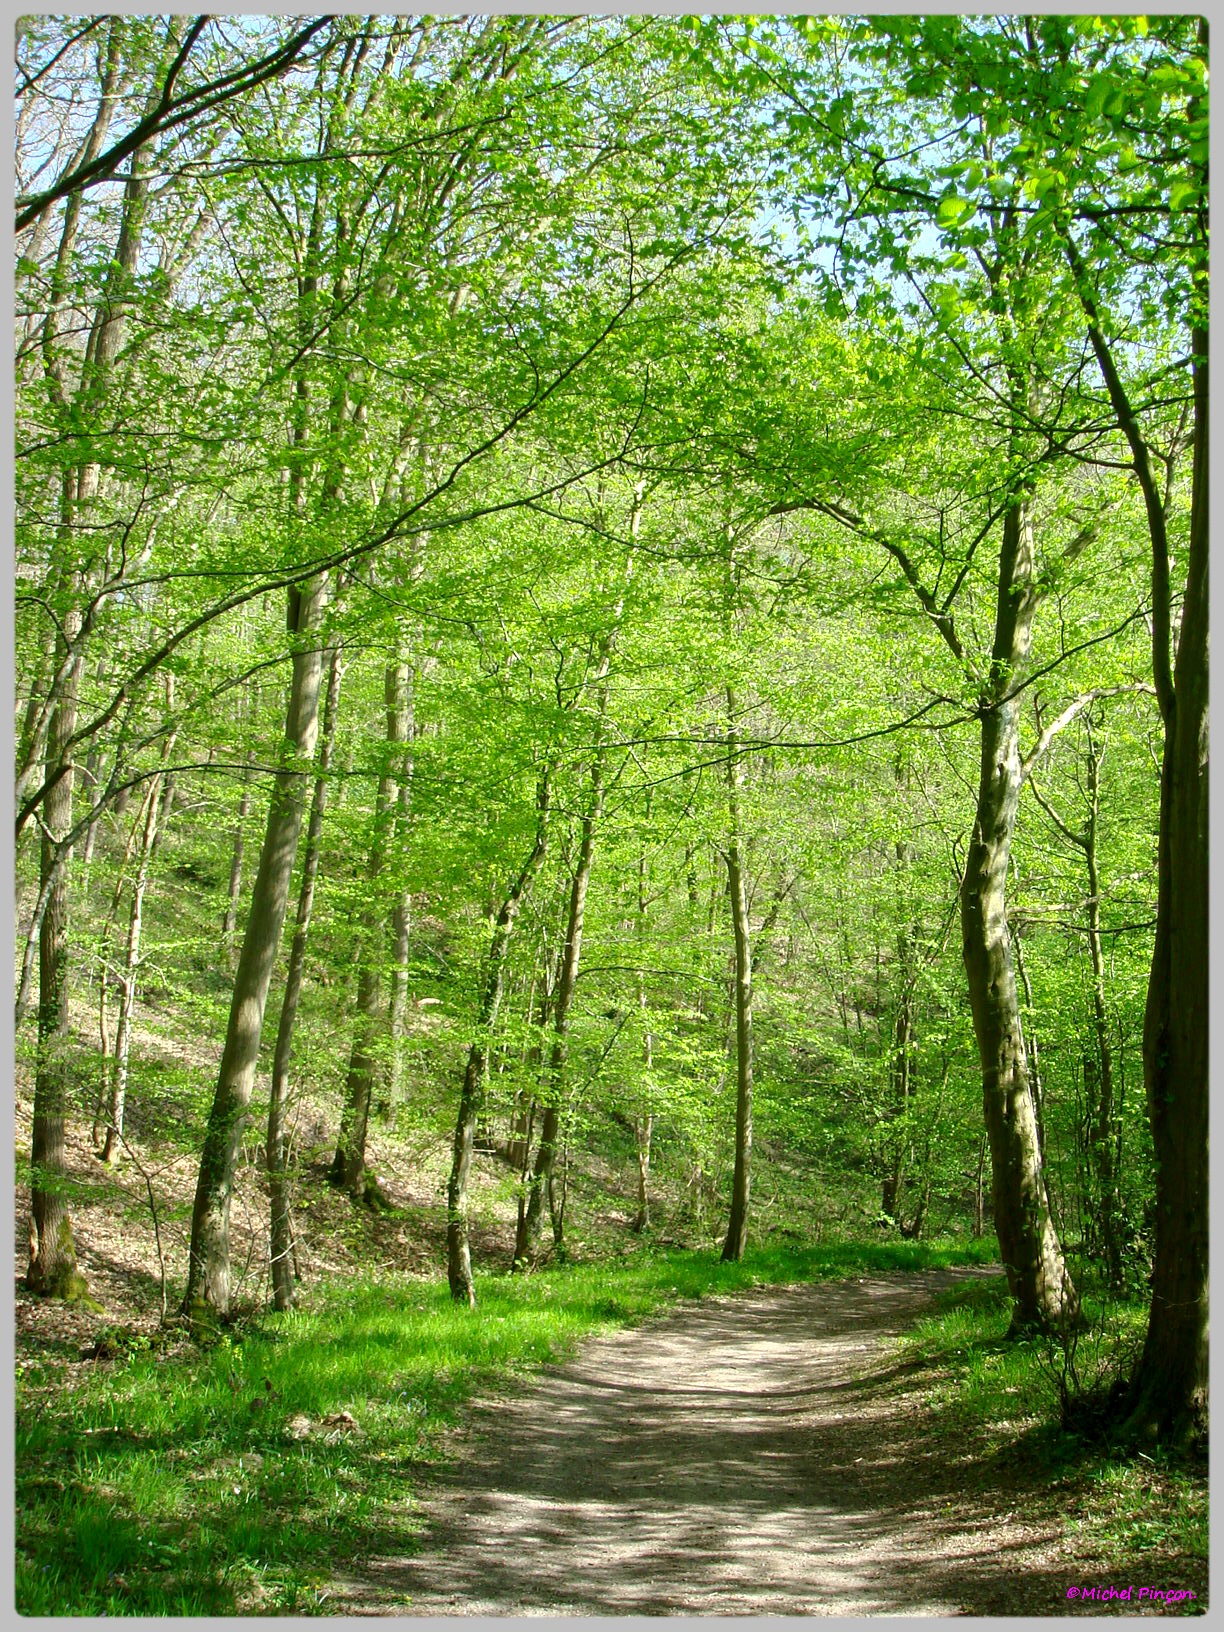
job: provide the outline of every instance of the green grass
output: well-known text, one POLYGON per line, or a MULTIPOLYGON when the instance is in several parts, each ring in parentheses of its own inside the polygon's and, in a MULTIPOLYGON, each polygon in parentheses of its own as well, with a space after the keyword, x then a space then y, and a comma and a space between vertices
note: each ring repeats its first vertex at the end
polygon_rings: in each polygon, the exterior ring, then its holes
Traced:
POLYGON ((167 1351, 130 1342, 72 1386, 39 1362, 19 1368, 16 1405, 17 1523, 16 1600, 22 1614, 212 1615, 328 1612, 325 1584, 348 1560, 411 1550, 417 1523, 412 1494, 421 1468, 443 1455, 442 1433, 474 1390, 564 1355, 583 1334, 641 1319, 681 1299, 768 1284, 991 1260, 993 1242, 830 1244, 801 1250, 765 1249, 727 1266, 709 1252, 638 1253, 632 1261, 577 1265, 524 1277, 480 1276, 476 1312, 453 1306, 444 1283, 367 1280, 314 1288, 309 1309, 259 1319, 222 1335, 210 1348, 167 1351), (347 1411, 361 1432, 340 1424, 320 1432, 316 1425, 347 1411))
MULTIPOLYGON (((1007 1340, 1011 1304, 1002 1278, 943 1293, 938 1313, 920 1322, 898 1345, 900 1363, 923 1378, 934 1431, 969 1438, 984 1461, 1018 1470, 1033 1489, 1045 1489, 1055 1510, 1071 1515, 1071 1530, 1095 1574, 1177 1587, 1179 1571, 1200 1576, 1205 1588, 1208 1551, 1208 1487, 1205 1461, 1150 1454, 1118 1455, 1096 1438, 1060 1427, 1056 1371, 1063 1363, 1047 1339, 1007 1340)), ((1090 1329, 1081 1339, 1075 1359, 1081 1383, 1093 1387, 1127 1370, 1146 1329, 1147 1307, 1140 1301, 1102 1301, 1085 1297, 1090 1329)), ((1204 1592, 1196 1604, 1183 1606, 1180 1613, 1202 1613, 1204 1592)))

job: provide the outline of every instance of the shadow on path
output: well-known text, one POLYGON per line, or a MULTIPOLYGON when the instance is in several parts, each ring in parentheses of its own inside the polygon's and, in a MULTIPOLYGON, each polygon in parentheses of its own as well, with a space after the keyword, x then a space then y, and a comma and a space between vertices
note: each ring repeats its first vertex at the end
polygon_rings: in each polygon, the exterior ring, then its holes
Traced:
POLYGON ((1064 1614, 1068 1572, 1046 1559, 1061 1533, 1053 1522, 1035 1525, 1007 1509, 1016 1499, 990 1471, 924 1431, 923 1415, 897 1389, 897 1369, 881 1369, 882 1345, 930 1310, 935 1292, 991 1270, 963 1269, 810 1284, 703 1302, 643 1326, 587 1342, 573 1361, 548 1371, 521 1397, 480 1402, 471 1414, 468 1445, 425 1500, 429 1525, 414 1557, 373 1560, 340 1587, 338 1610, 380 1614, 1004 1614, 1031 1611, 1064 1614))

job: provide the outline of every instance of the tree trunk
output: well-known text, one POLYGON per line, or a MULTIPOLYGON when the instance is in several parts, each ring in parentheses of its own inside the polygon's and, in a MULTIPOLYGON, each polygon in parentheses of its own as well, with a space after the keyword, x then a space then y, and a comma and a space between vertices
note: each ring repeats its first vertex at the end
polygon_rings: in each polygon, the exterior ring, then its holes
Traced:
MULTIPOLYGON (((346 1085, 346 1103, 329 1180, 356 1195, 361 1192, 365 1173, 365 1151, 370 1113, 383 1067, 380 1047, 383 932, 385 904, 379 888, 387 858, 388 841, 395 813, 408 785, 404 764, 394 765, 390 756, 402 753, 408 739, 407 665, 397 659, 387 667, 385 678, 386 723, 388 756, 379 784, 367 875, 367 909, 359 964, 356 1025, 346 1085)), ((404 955, 406 960, 407 914, 402 894, 391 913, 394 933, 397 913, 403 912, 404 955)), ((395 991, 387 1017, 388 1030, 394 1013, 395 991)))
MULTIPOLYGON (((535 1259, 542 1217, 545 1186, 551 1190, 568 1048, 568 1034, 574 988, 579 967, 587 895, 594 852, 595 831, 603 806, 604 746, 599 742, 592 768, 592 802, 583 820, 581 842, 570 894, 565 945, 553 1007, 553 1039, 547 1071, 547 1100, 543 1111, 539 1144, 524 1207, 520 1211, 514 1251, 513 1267, 528 1267, 535 1259)), ((550 1213, 554 1211, 550 1194, 550 1213)))
POLYGON ((648 1229, 650 1223, 649 1206, 649 1179, 653 1115, 648 1113, 643 1117, 635 1117, 633 1122, 637 1156, 638 1186, 638 1209, 630 1227, 636 1234, 648 1229))
POLYGON ((898 958, 901 988, 894 1025, 892 1075, 893 1098, 892 1117, 899 1126, 894 1128, 889 1156, 889 1166, 882 1183, 881 1207, 885 1216, 900 1227, 899 1208, 901 1204, 908 1142, 908 1122, 913 1052, 912 1025, 912 995, 910 981, 908 938, 903 930, 899 937, 898 958))
MULTIPOLYGON (((47 746, 48 775, 61 771, 45 797, 40 862, 41 879, 48 887, 39 935, 39 971, 38 1042, 31 1147, 31 1177, 30 1252, 25 1284, 30 1291, 46 1296, 76 1299, 86 1291, 86 1283, 77 1266, 73 1233, 65 1192, 67 1173, 64 1136, 71 1086, 69 1011, 69 879, 71 854, 61 855, 59 846, 72 824, 73 765, 66 745, 75 730, 80 666, 79 659, 61 693, 49 726, 47 746)), ((69 611, 57 648, 57 656, 65 655, 79 625, 79 612, 69 611)))
POLYGON ((1033 993, 1024 958, 1022 938, 1017 927, 1013 940, 1016 968, 1020 976, 1026 1011, 1030 1018, 1025 1040, 1029 1065, 1029 1079, 1033 1103, 1039 1153, 1044 1166, 1046 1149, 1044 1135, 1044 1089, 1041 1073, 1039 1045, 1035 1021, 1032 1017, 1035 1012, 1033 993))
MULTIPOLYGON (((392 1122, 401 1096, 403 1061, 403 1041, 406 1030, 408 990, 408 965, 412 903, 410 890, 402 888, 397 896, 392 915, 392 959, 390 975, 389 1026, 390 1055, 379 1112, 385 1122, 392 1122)), ((395 839, 397 855, 406 841, 411 811, 411 794, 413 767, 412 746, 415 726, 413 672, 410 664, 402 657, 387 669, 386 682, 389 742, 403 745, 396 810, 395 839)))
POLYGON ((230 1291, 229 1218, 233 1178, 256 1069, 268 989, 279 946, 301 824, 307 773, 302 767, 312 756, 317 732, 322 656, 317 628, 327 596, 326 574, 309 580, 299 598, 292 629, 296 636, 285 741, 269 805, 266 830, 234 984, 226 1039, 204 1143, 193 1209, 188 1277, 183 1309, 189 1316, 202 1306, 222 1316, 228 1312, 230 1291))
POLYGON ((1034 554, 1028 503, 1018 497, 1005 514, 1000 560, 994 646, 990 676, 981 701, 981 765, 977 807, 961 890, 962 950, 983 1075, 985 1121, 991 1148, 995 1228, 1014 1304, 1012 1330, 1057 1326, 1078 1316, 1078 1302, 1051 1217, 1041 1157, 1006 912, 1007 869, 1023 777, 1018 738, 1019 697, 1013 691, 1026 669, 1037 597, 1033 582, 1034 554))
POLYGON ((327 801, 328 781, 335 734, 341 678, 341 648, 338 642, 332 649, 323 718, 323 728, 295 924, 274 1052, 267 1132, 266 1156, 270 1193, 270 1252, 274 1307, 282 1313, 293 1306, 291 1263, 293 1241, 286 1153, 285 1124, 293 1033, 303 980, 305 953, 321 850, 321 836, 327 801))
POLYGON ((236 931, 238 908, 241 896, 244 848, 244 830, 250 807, 250 787, 251 771, 249 766, 243 771, 243 783, 237 823, 234 833, 231 869, 226 910, 223 916, 222 929, 222 939, 225 946, 230 946, 236 931))
POLYGON ((735 952, 736 1075, 737 1087, 734 1167, 729 1221, 721 1256, 724 1262, 740 1261, 746 1248, 751 1176, 753 1059, 752 1010, 752 962, 746 893, 740 850, 741 826, 738 790, 743 779, 735 721, 736 701, 732 688, 728 686, 728 778, 730 829, 727 863, 735 952))
POLYGON ((1123 1285, 1122 1245, 1123 1211, 1114 1162, 1116 1108, 1113 1063, 1106 1002, 1104 958, 1102 946, 1099 875, 1096 840, 1099 809, 1099 781, 1100 759, 1090 734, 1088 746, 1087 781, 1089 808, 1084 837, 1084 851, 1088 882, 1088 934, 1092 976, 1092 997, 1098 1073, 1095 1103, 1091 1104, 1089 1133, 1097 1183, 1098 1201, 1097 1215, 1109 1283, 1116 1290, 1123 1285))
POLYGON ((475 1127, 483 1102, 487 1068, 489 1039, 497 1019, 504 990, 505 966, 511 934, 526 894, 544 858, 547 845, 552 766, 545 765, 537 790, 537 826, 534 847, 503 903, 495 922, 477 1020, 477 1033, 470 1048, 460 1096, 453 1146, 452 1168, 448 1185, 448 1278, 452 1299, 476 1307, 468 1236, 467 1197, 475 1127))
MULTIPOLYGON (((648 1110, 644 1116, 634 1116, 634 1125, 638 1178, 638 1209, 630 1228, 637 1234, 649 1227, 649 1194, 648 1190, 652 1125, 652 1113, 648 1110)), ((636 930, 639 968, 638 983, 639 1009, 645 1023, 647 1008, 645 978, 643 970, 647 908, 646 888, 647 880, 646 858, 644 853, 639 856, 636 930)), ((642 1060, 647 1093, 653 1095, 652 1073, 653 1067, 653 1038, 648 1024, 643 1025, 642 1060)), ((648 793, 646 813, 649 822, 650 802, 648 793)))
POLYGON ((984 1176, 987 1141, 985 1131, 983 1131, 979 1144, 975 1183, 973 1233, 975 1239, 980 1239, 984 1231, 984 1176))
POLYGON ((1209 1034, 1208 689, 1208 337, 1205 323, 1193 333, 1195 424, 1189 558, 1172 697, 1167 700, 1161 782, 1156 938, 1145 1012, 1143 1043, 1145 1085, 1156 1160, 1156 1223, 1151 1306, 1145 1344, 1128 1396, 1128 1427, 1145 1434, 1179 1441, 1205 1425, 1208 1399, 1209 1034))
MULTIPOLYGON (((116 1033, 113 1078, 108 1121, 102 1160, 108 1164, 117 1159, 117 1143, 123 1134, 132 1018, 140 956, 143 904, 151 863, 157 844, 159 825, 168 816, 168 801, 162 801, 163 777, 159 774, 151 782, 137 869, 133 884, 120 1011, 116 1033)), ((169 758, 176 737, 172 731, 163 750, 163 762, 169 758)))

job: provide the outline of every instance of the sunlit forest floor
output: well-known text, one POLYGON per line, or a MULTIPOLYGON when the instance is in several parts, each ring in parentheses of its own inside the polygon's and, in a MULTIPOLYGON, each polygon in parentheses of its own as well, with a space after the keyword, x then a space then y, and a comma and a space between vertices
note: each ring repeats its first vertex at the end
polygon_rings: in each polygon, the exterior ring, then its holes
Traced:
MULTIPOLYGON (((482 1156, 474 1235, 479 1309, 454 1309, 442 1274, 444 1149, 373 1133, 372 1154, 390 1205, 385 1211, 355 1206, 325 1183, 332 1134, 323 1111, 299 1154, 297 1216, 302 1306, 288 1317, 264 1312, 266 1186, 254 1157, 242 1170, 234 1217, 239 1319, 200 1343, 160 1320, 161 1279, 144 1174, 154 1189, 172 1317, 181 1288, 191 1183, 190 1162, 133 1108, 131 1152, 113 1172, 103 1169, 79 1130, 70 1147, 78 1244, 93 1303, 41 1305, 17 1287, 17 1602, 23 1613, 237 1614, 378 1612, 379 1592, 356 1604, 353 1584, 417 1551, 439 1477, 464 1479, 472 1398, 494 1392, 527 1402, 540 1365, 564 1359, 594 1333, 615 1366, 617 1330, 691 1299, 740 1294, 716 1308, 750 1337, 762 1287, 994 1262, 993 1240, 853 1241, 829 1227, 820 1243, 801 1248, 779 1230, 761 1229, 742 1264, 725 1266, 697 1231, 684 1246, 682 1197, 661 1195, 653 1231, 631 1235, 628 1176, 596 1161, 575 1177, 572 1261, 523 1277, 507 1276, 514 1205, 499 1162, 482 1156)), ((1003 1341, 1009 1315, 1001 1277, 981 1272, 881 1340, 845 1383, 922 1454, 926 1499, 944 1501, 943 1524, 969 1511, 1011 1531, 1017 1553, 982 1557, 992 1613, 1100 1613, 1100 1605, 1053 1602, 1053 1589, 1104 1583, 1194 1591, 1177 1612, 1200 1612, 1207 1603, 1206 1466, 1118 1460, 1059 1430, 1049 1349, 1003 1341)), ((28 1151, 29 1093, 19 1084, 17 1154, 28 1151)), ((19 1195, 17 1274, 22 1273, 25 1215, 19 1195)), ((897 1469, 910 1458, 898 1440, 897 1469)))

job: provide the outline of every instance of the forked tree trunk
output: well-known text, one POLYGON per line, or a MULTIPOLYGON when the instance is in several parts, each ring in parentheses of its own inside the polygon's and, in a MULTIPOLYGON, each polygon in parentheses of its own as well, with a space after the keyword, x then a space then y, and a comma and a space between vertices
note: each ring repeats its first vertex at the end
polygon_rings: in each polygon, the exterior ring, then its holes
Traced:
POLYGON ((735 953, 735 1030, 737 1094, 736 1101, 735 1152, 729 1220, 721 1256, 723 1261, 740 1261, 746 1248, 751 1179, 753 1063, 752 994, 752 961, 746 892, 740 847, 741 823, 738 791, 744 779, 735 724, 736 700, 732 687, 727 688, 729 760, 727 773, 730 825, 727 864, 735 953))
POLYGON ((475 1128, 483 1104, 487 1072, 489 1041, 498 1017, 504 989, 506 959, 513 929, 527 893, 547 851, 552 765, 545 765, 537 789, 537 825, 534 847, 506 896, 495 922, 477 1018, 477 1031, 469 1050, 458 1109, 448 1190, 448 1279, 452 1299, 474 1308, 476 1304, 468 1235, 467 1198, 475 1128))
POLYGON ((283 1313, 294 1303, 291 1267, 293 1244, 285 1131, 293 1031, 302 987, 305 955, 321 849, 321 836, 327 801, 328 777, 334 744, 341 678, 341 648, 338 642, 331 652, 320 749, 295 922, 273 1060, 266 1147, 270 1195, 270 1252, 274 1307, 283 1313))
POLYGON ((981 758, 977 807, 961 890, 962 951, 983 1076, 985 1122, 991 1150, 995 1227, 1013 1301, 1012 1330, 1053 1327, 1078 1317, 1078 1301, 1050 1214, 1030 1081, 1006 910, 1007 871, 1023 776, 1018 733, 1020 698, 1014 689, 1026 670, 1036 603, 1033 542, 1027 502, 1019 498, 1006 511, 1000 557, 994 645, 990 675, 981 702, 981 758))
POLYGON ((265 835, 235 979, 225 1044, 205 1136, 193 1209, 188 1274, 182 1312, 191 1315, 203 1308, 222 1316, 228 1312, 230 1293, 229 1221, 233 1180, 257 1064, 268 989, 279 946, 301 825, 308 773, 303 767, 312 757, 317 733, 322 657, 318 628, 327 593, 326 574, 311 579, 290 605, 295 608, 292 624, 296 639, 284 745, 269 804, 265 835))

